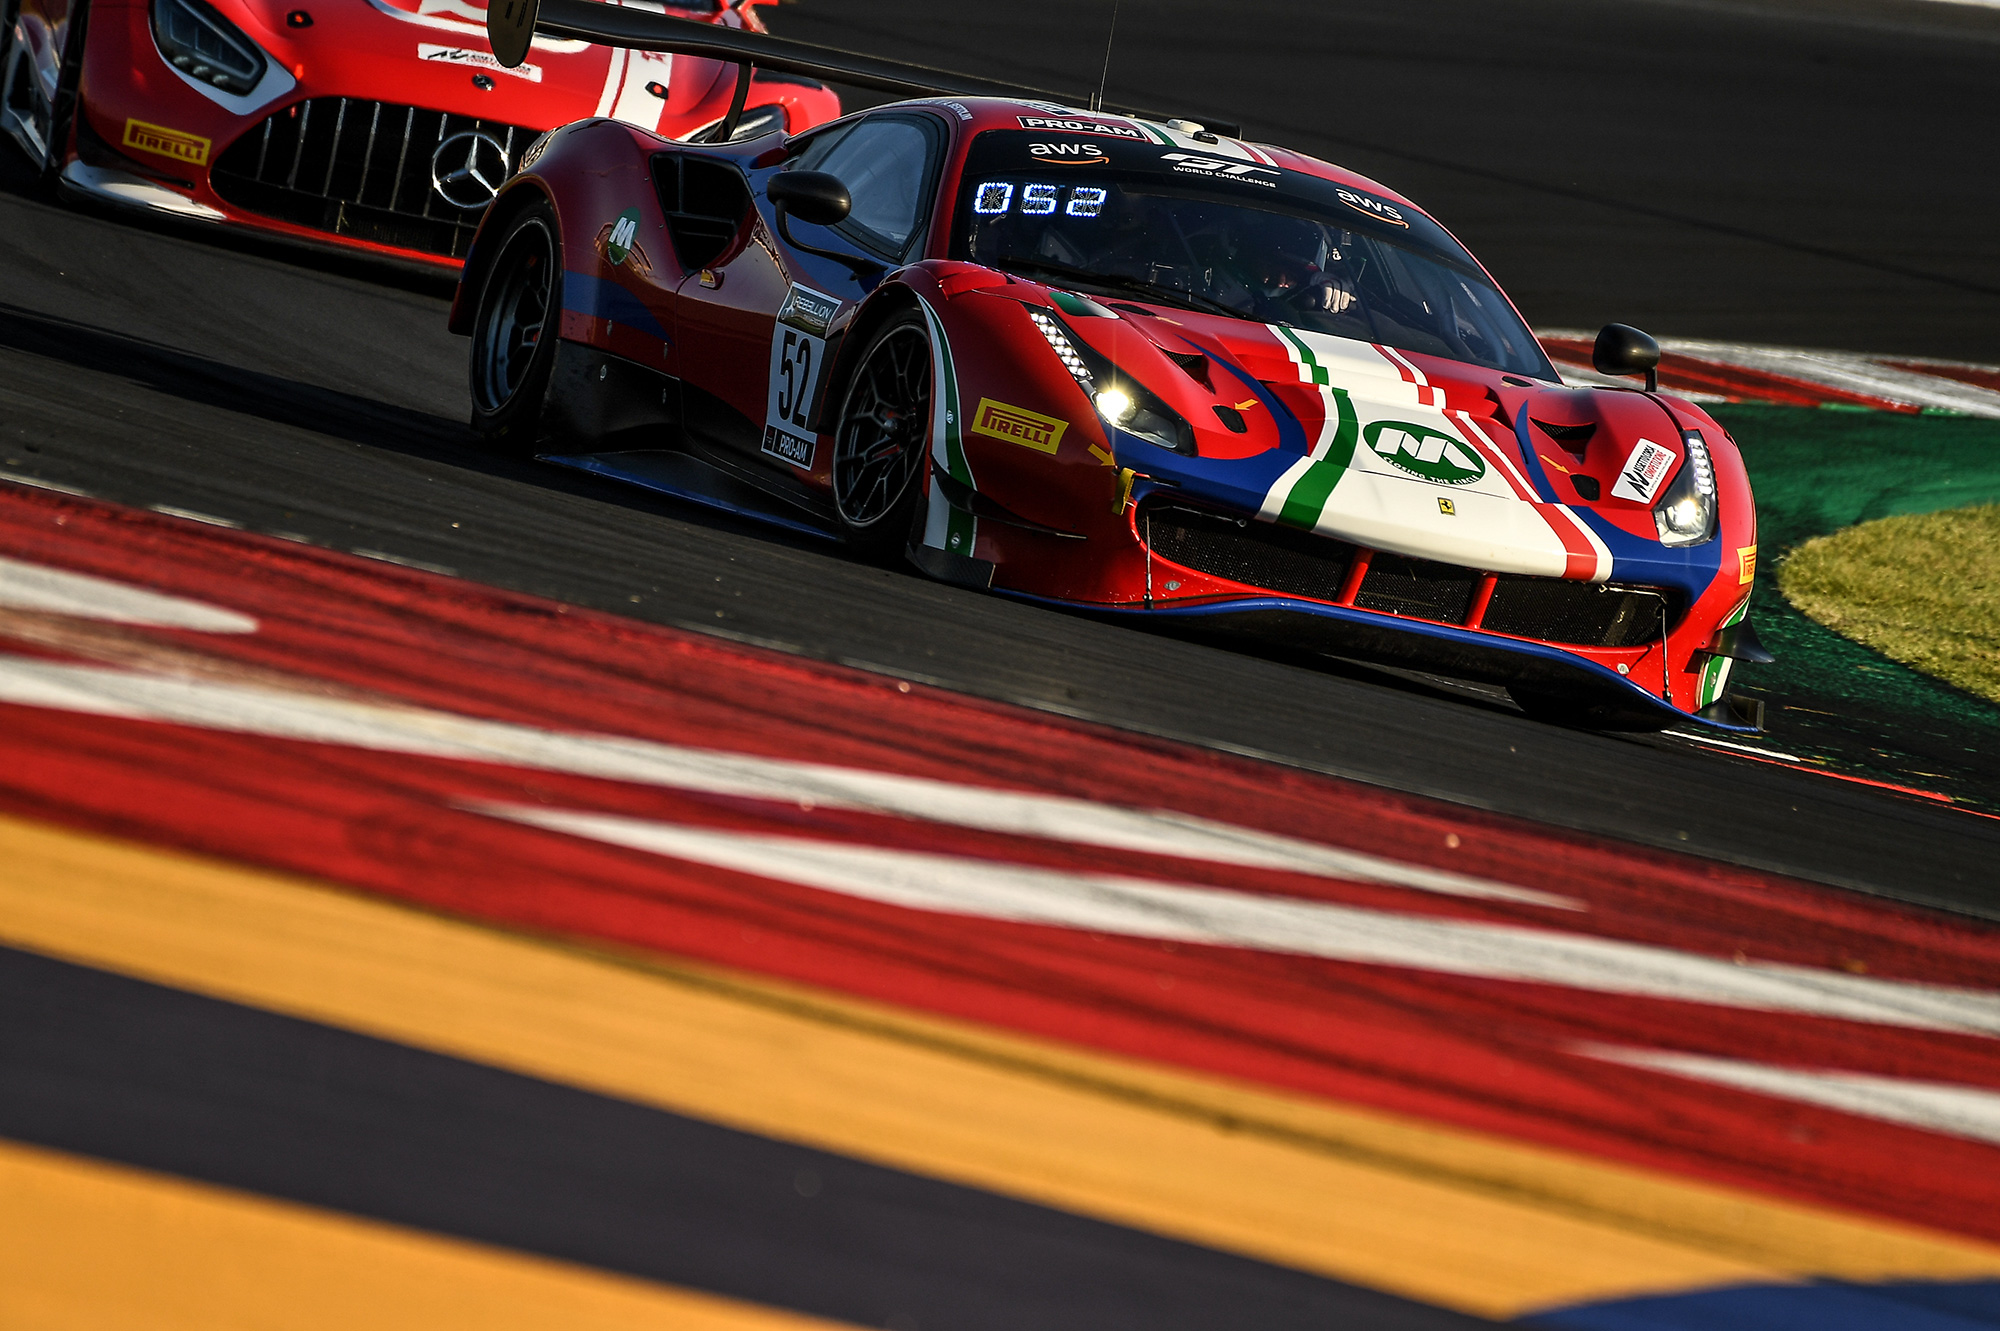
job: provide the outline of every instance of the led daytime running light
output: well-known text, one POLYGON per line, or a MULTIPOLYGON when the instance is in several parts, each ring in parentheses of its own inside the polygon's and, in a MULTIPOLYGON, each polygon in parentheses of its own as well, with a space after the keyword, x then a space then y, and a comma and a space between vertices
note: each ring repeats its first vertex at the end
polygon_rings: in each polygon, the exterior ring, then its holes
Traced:
POLYGON ((1054 319, 1041 310, 1030 308, 1027 313, 1045 338, 1060 361, 1089 395, 1094 395, 1094 378, 1088 366, 1076 350, 1066 333, 1054 319))
POLYGON ((1704 440, 1698 432, 1688 431, 1685 436, 1689 464, 1693 467, 1696 493, 1706 498, 1712 498, 1716 493, 1715 477, 1711 460, 1704 440))

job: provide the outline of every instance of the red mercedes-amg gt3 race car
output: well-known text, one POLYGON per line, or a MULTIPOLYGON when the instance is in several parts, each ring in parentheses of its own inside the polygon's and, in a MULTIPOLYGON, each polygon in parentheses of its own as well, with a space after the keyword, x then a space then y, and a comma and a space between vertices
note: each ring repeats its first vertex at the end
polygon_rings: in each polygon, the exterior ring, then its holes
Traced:
MULTIPOLYGON (((713 60, 543 37, 518 65, 501 66, 487 46, 484 7, 475 0, 0 0, 7 22, 0 30, 0 124, 65 192, 113 204, 454 266, 462 260, 483 210, 540 132, 593 114, 673 137, 713 137, 731 114, 736 69, 713 60)), ((751 83, 731 129, 740 136, 804 129, 840 114, 836 95, 810 78, 771 72, 751 83)), ((763 31, 753 7, 775 0, 665 0, 672 12, 732 29, 763 31)))
MULTIPOLYGON (((1615 324, 1597 342, 1601 371, 1646 376, 1644 388, 1568 388, 1493 278, 1447 231, 1403 196, 1329 163, 1178 120, 1093 112, 1038 97, 973 97, 979 82, 761 38, 734 45, 743 61, 948 94, 887 105, 801 133, 698 148, 604 118, 561 128, 498 196, 466 261, 451 326, 470 336, 474 426, 496 444, 901 557, 937 578, 1051 603, 1215 629, 1504 684, 1532 715, 1605 727, 1654 728, 1690 717, 1732 730, 1757 727, 1758 705, 1724 692, 1736 659, 1767 659, 1744 619, 1756 556, 1754 501, 1736 445, 1697 405, 1656 391, 1652 339, 1615 324)), ((504 61, 535 31, 686 51, 691 24, 571 0, 506 0, 494 7, 494 49, 504 61)))

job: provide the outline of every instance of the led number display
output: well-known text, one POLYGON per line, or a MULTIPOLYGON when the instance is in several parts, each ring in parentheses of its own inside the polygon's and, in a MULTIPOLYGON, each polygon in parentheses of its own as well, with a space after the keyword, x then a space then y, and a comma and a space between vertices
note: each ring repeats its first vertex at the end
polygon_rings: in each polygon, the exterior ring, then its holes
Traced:
POLYGON ((986 182, 977 187, 972 210, 979 215, 1002 215, 1010 210, 1015 187, 1009 182, 986 182))
POLYGON ((1095 187, 1079 186, 1072 189, 1071 196, 1065 211, 1069 216, 1091 218, 1099 215, 1108 195, 1107 189, 1095 187))
MULTIPOLYGON (((1078 218, 1094 218, 1099 216, 1108 198, 1108 190, 1101 187, 1060 185, 1049 183, 1023 183, 1019 191, 1019 213, 1024 216, 1050 216, 1059 213, 1078 218)), ((972 211, 981 216, 998 216, 1006 214, 1015 206, 1016 186, 1012 182, 990 181, 979 184, 974 191, 972 211)))

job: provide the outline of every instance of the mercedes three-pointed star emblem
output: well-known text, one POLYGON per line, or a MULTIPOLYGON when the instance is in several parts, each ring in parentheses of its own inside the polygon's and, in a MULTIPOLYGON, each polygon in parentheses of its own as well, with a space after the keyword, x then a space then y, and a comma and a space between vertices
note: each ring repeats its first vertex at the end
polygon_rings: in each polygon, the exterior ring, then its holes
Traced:
POLYGON ((492 201, 510 173, 507 151, 499 141, 487 134, 475 131, 466 131, 447 137, 435 150, 432 161, 432 176, 435 191, 448 202, 461 209, 470 210, 483 208, 492 201))

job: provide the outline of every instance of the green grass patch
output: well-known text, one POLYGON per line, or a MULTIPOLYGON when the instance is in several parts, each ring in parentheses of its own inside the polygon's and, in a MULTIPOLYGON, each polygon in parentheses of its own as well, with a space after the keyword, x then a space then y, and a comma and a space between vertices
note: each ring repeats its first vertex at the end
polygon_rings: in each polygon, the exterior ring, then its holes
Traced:
POLYGON ((2000 502, 2000 420, 1735 404, 1709 408, 1743 452, 1758 504, 1760 558, 1750 615, 1764 641, 1780 658, 1775 665, 1738 670, 1732 684, 1834 714, 1858 707, 1876 715, 1905 717, 1918 730, 1943 733, 1979 732, 1982 746, 2000 745, 2000 709, 1844 636, 1799 612, 1780 590, 1779 577, 1794 549, 1817 537, 1886 517, 2000 502))
POLYGON ((1785 597, 1812 619, 1889 657, 1968 691, 2000 703, 2000 505, 1985 505, 1940 512, 1883 517, 1808 541, 1791 552, 1777 571, 1785 597))

